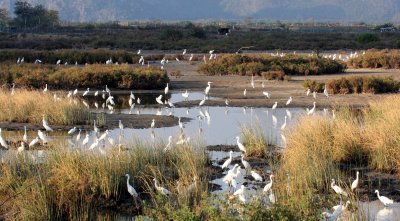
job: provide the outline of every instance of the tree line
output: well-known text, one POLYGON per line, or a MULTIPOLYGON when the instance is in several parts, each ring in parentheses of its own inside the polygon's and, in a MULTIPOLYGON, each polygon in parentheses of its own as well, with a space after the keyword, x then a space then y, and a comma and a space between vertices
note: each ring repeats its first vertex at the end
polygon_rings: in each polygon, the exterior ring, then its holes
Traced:
POLYGON ((14 17, 12 18, 9 13, 7 9, 0 8, 0 28, 3 29, 11 26, 19 28, 30 28, 43 27, 47 28, 57 26, 59 23, 59 12, 55 10, 47 9, 41 4, 36 5, 32 5, 25 1, 16 1, 14 8, 14 17))

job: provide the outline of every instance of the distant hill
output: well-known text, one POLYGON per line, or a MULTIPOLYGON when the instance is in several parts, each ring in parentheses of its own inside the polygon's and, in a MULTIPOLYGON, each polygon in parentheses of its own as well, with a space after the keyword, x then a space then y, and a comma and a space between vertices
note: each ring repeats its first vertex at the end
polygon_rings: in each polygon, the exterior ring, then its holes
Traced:
MULTIPOLYGON (((383 22, 400 22, 400 0, 286 0, 174 0, 27 0, 33 4, 42 4, 46 7, 59 10, 62 19, 72 21, 105 21, 150 19, 175 20, 222 19, 242 19, 246 17, 251 17, 256 19, 310 21, 310 20, 333 21, 340 21, 344 22, 348 21, 383 22)), ((5 0, 0 2, 0 6, 9 9, 12 13, 14 4, 16 0, 5 0)))

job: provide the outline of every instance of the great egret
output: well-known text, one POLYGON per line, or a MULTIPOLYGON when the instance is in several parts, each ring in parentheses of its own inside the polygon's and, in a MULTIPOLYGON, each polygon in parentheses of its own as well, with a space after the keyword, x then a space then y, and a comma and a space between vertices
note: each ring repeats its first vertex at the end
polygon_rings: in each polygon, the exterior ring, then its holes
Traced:
POLYGON ((310 88, 308 88, 306 92, 306 96, 310 96, 309 95, 311 92, 310 88))
POLYGON ((192 61, 193 59, 193 54, 191 54, 189 58, 189 61, 192 61))
POLYGON ((291 95, 286 103, 286 107, 287 106, 292 102, 292 98, 291 95))
POLYGON ((78 89, 76 89, 73 91, 73 95, 76 95, 78 93, 78 89))
POLYGON ((246 170, 250 170, 251 168, 250 164, 248 164, 250 163, 245 160, 244 159, 244 155, 241 156, 241 161, 243 165, 246 170))
POLYGON ((262 182, 263 180, 263 178, 258 173, 253 170, 251 170, 251 176, 257 181, 262 182))
POLYGON ((273 176, 273 174, 271 174, 270 177, 270 182, 264 186, 263 191, 265 193, 266 193, 271 190, 273 182, 273 178, 272 180, 273 176))
POLYGON ((307 115, 311 115, 314 114, 316 106, 316 102, 314 100, 313 104, 313 108, 307 112, 307 115))
POLYGON ((99 91, 95 91, 94 96, 97 97, 99 93, 99 91))
POLYGON ((324 90, 323 92, 326 97, 329 97, 328 91, 326 85, 325 83, 324 90))
POLYGON ((97 126, 96 125, 96 120, 94 120, 94 124, 93 127, 94 131, 96 134, 99 133, 99 130, 97 126))
POLYGON ((68 131, 68 135, 71 135, 75 133, 77 129, 78 128, 74 127, 68 131))
POLYGON ((59 60, 61 59, 57 60, 56 65, 60 65, 61 64, 61 60, 59 60))
POLYGON ((48 91, 48 87, 46 83, 45 85, 45 88, 43 89, 43 93, 46 93, 48 91))
POLYGON ((77 134, 76 141, 79 141, 81 136, 81 129, 79 129, 78 136, 77 134))
POLYGON ((101 141, 105 139, 108 135, 109 134, 109 130, 106 130, 99 138, 98 140, 101 141))
POLYGON ((284 119, 284 123, 282 125, 280 129, 283 130, 286 128, 287 120, 287 116, 285 115, 284 119))
POLYGON ((164 102, 163 104, 162 99, 163 95, 159 95, 156 99, 156 102, 159 104, 164 105, 164 102))
POLYGON ((167 151, 171 149, 172 147, 172 136, 169 136, 168 138, 168 142, 165 148, 164 147, 164 151, 167 151))
POLYGON ((204 98, 200 101, 199 106, 205 105, 204 104, 206 100, 206 97, 204 95, 204 98))
POLYGON ((313 98, 316 99, 317 97, 317 92, 315 90, 313 93, 313 98))
POLYGON ((87 89, 83 94, 82 96, 86 96, 89 92, 89 88, 87 88, 87 89))
POLYGON ((48 124, 47 120, 45 120, 44 114, 42 120, 43 127, 44 127, 46 131, 53 131, 53 130, 48 124))
POLYGON ((134 189, 134 187, 129 184, 130 175, 129 174, 125 174, 125 175, 127 178, 127 189, 131 196, 133 197, 137 197, 138 195, 137 191, 134 189))
POLYGON ((244 185, 240 185, 242 186, 237 190, 235 191, 233 195, 236 196, 238 196, 240 201, 244 203, 246 202, 245 195, 245 187, 244 185))
POLYGON ((205 91, 205 94, 207 97, 211 88, 211 83, 213 82, 209 82, 207 83, 208 85, 204 91, 205 91))
POLYGON ((153 130, 155 126, 155 119, 152 119, 152 121, 151 125, 150 125, 153 130))
POLYGON ((181 117, 178 117, 178 124, 181 130, 183 130, 183 123, 181 121, 181 117))
POLYGON ((248 89, 244 89, 243 93, 243 97, 244 95, 246 98, 247 90, 248 89))
POLYGON ((97 138, 95 138, 95 140, 91 145, 88 150, 91 150, 98 146, 99 142, 99 139, 97 138))
POLYGON ((275 102, 272 107, 271 109, 273 110, 277 108, 277 102, 275 102))
POLYGON ((39 137, 36 137, 36 138, 32 140, 29 144, 29 147, 35 146, 40 140, 39 141, 39 137))
POLYGON ((237 164, 235 164, 233 168, 229 170, 225 176, 224 175, 223 182, 229 185, 230 186, 232 186, 234 179, 239 176, 241 169, 241 167, 237 164))
POLYGON ((342 188, 335 184, 335 180, 333 179, 332 178, 331 187, 337 194, 341 195, 348 196, 348 195, 342 188))
POLYGON ((67 98, 70 98, 72 95, 72 91, 69 91, 67 95, 67 98))
POLYGON ((356 189, 358 185, 359 181, 359 171, 357 171, 356 174, 356 179, 352 182, 351 186, 351 190, 354 191, 354 189, 356 189))
POLYGON ((169 91, 169 84, 167 82, 167 85, 164 90, 165 94, 167 95, 169 91))
POLYGON ((262 92, 264 96, 267 96, 265 97, 269 99, 270 97, 270 93, 266 91, 264 91, 262 92))
POLYGON ((243 152, 246 153, 246 149, 244 145, 241 143, 240 143, 239 139, 240 141, 240 137, 238 136, 236 136, 237 144, 238 148, 243 152))
POLYGON ((380 196, 380 195, 378 190, 375 190, 375 193, 377 193, 378 198, 384 205, 385 206, 390 205, 394 203, 394 201, 384 196, 380 196))
POLYGON ((230 151, 230 157, 225 161, 221 167, 223 169, 227 168, 231 163, 232 161, 232 157, 233 151, 230 151))
POLYGON ((24 142, 28 142, 28 137, 27 133, 26 126, 24 126, 24 131, 23 140, 24 142))
POLYGON ((158 191, 163 195, 166 196, 171 194, 171 192, 165 188, 161 186, 158 185, 158 182, 155 178, 153 179, 155 187, 157 190, 158 191))
POLYGON ((2 133, 2 129, 0 127, 0 142, 1 146, 5 147, 4 148, 8 149, 8 145, 5 140, 2 136, 1 131, 2 133))
POLYGON ((225 99, 225 102, 226 106, 229 106, 229 100, 227 99, 225 99))
POLYGON ((255 88, 254 78, 253 74, 251 78, 251 83, 250 83, 253 89, 254 88, 255 88))
POLYGON ((121 120, 119 120, 119 129, 122 130, 124 129, 124 125, 123 125, 121 120))
POLYGON ((277 118, 273 113, 272 115, 272 121, 273 127, 277 127, 277 118))
POLYGON ((350 202, 351 201, 347 201, 345 205, 343 207, 342 203, 339 205, 333 207, 334 210, 333 213, 329 213, 325 212, 322 214, 324 215, 328 218, 330 219, 328 220, 337 220, 339 217, 347 207, 350 202))

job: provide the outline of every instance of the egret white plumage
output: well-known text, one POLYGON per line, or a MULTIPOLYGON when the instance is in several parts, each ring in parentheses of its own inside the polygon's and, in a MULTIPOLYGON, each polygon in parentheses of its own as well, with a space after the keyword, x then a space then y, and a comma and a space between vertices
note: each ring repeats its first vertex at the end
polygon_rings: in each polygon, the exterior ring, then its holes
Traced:
POLYGON ((184 100, 187 100, 189 96, 188 90, 186 90, 185 93, 182 93, 182 97, 186 99, 184 100))
POLYGON ((245 160, 244 159, 244 155, 241 155, 241 161, 243 165, 246 170, 250 170, 251 168, 250 164, 248 164, 250 163, 245 160))
POLYGON ((39 142, 39 137, 36 137, 36 138, 32 140, 29 144, 29 147, 31 147, 35 145, 39 142))
POLYGON ((99 130, 96 124, 96 120, 94 120, 94 123, 93 128, 95 133, 99 133, 99 130))
POLYGON ((44 127, 46 131, 53 131, 53 130, 48 124, 47 120, 45 120, 44 114, 42 120, 43 127, 44 127))
POLYGON ((155 119, 152 119, 151 128, 154 129, 155 125, 155 119))
POLYGON ((172 147, 172 136, 169 136, 167 145, 166 146, 164 149, 164 151, 167 151, 171 149, 172 147))
POLYGON ((209 82, 207 83, 208 85, 205 90, 206 91, 204 91, 206 96, 208 96, 209 93, 211 88, 211 83, 213 82, 209 82))
POLYGON ((204 104, 206 100, 206 97, 204 95, 204 98, 200 101, 199 106, 205 105, 204 104))
POLYGON ((348 196, 348 195, 342 188, 335 184, 335 180, 333 179, 332 178, 331 187, 337 194, 341 195, 348 196))
POLYGON ((242 152, 246 153, 246 149, 244 145, 240 142, 240 137, 238 136, 236 136, 237 144, 238 147, 242 152))
POLYGON ((69 91, 67 95, 67 98, 70 98, 72 95, 72 91, 69 91))
POLYGON ((159 104, 163 105, 164 104, 161 99, 162 99, 163 95, 159 95, 156 99, 156 102, 159 104))
POLYGON ((24 131, 23 140, 24 142, 28 142, 28 138, 26 126, 24 126, 24 131))
POLYGON ((89 140, 89 134, 86 134, 86 135, 82 142, 82 146, 86 146, 84 145, 88 144, 89 140))
POLYGON ((310 96, 309 95, 311 92, 310 88, 308 88, 306 92, 306 96, 310 96))
POLYGON ((87 89, 83 94, 82 96, 86 96, 89 92, 89 88, 87 88, 87 89))
POLYGON ((275 102, 272 107, 271 109, 273 110, 277 108, 277 102, 275 102))
POLYGON ((251 83, 250 83, 253 89, 254 88, 255 88, 254 78, 253 74, 251 78, 251 83))
POLYGON ((99 145, 99 139, 95 138, 95 140, 90 146, 88 149, 88 150, 92 150, 93 149, 99 145))
POLYGON ((244 89, 243 94, 243 96, 246 96, 247 94, 247 89, 244 89))
POLYGON ((226 106, 229 106, 229 100, 227 99, 225 99, 225 102, 226 106))
POLYGON ((351 190, 354 191, 354 189, 356 189, 359 183, 359 171, 357 171, 356 174, 356 179, 352 182, 351 186, 351 190))
POLYGON ((155 178, 153 179, 156 190, 162 194, 162 195, 166 196, 171 194, 171 192, 165 188, 161 186, 158 185, 158 182, 155 178))
POLYGON ((230 157, 225 161, 221 167, 223 169, 228 168, 228 167, 231 163, 233 158, 232 155, 233 155, 233 151, 230 151, 230 157))
POLYGON ((94 96, 97 97, 99 93, 99 91, 95 91, 94 96))
POLYGON ((43 89, 43 93, 46 93, 48 91, 48 87, 46 83, 45 85, 45 88, 43 89))
POLYGON ((317 92, 315 90, 313 93, 313 98, 316 99, 317 97, 317 92))
POLYGON ((245 187, 244 185, 240 185, 242 186, 237 190, 235 191, 233 195, 236 196, 238 196, 239 200, 244 203, 246 202, 245 193, 245 187))
POLYGON ((68 131, 68 135, 71 135, 75 133, 77 129, 78 128, 74 127, 68 131))
POLYGON ((2 146, 7 149, 8 149, 8 145, 4 138, 3 138, 2 134, 2 130, 0 127, 0 142, 1 146, 2 146))
POLYGON ((129 193, 132 197, 137 197, 138 195, 137 191, 135 190, 133 186, 129 184, 130 175, 129 174, 125 174, 125 175, 127 178, 127 189, 129 193))
POLYGON ((284 123, 282 125, 280 129, 283 130, 286 128, 287 120, 287 116, 285 115, 284 119, 284 123))
POLYGON ((80 139, 81 137, 81 130, 80 128, 77 136, 76 139, 77 143, 80 139))
POLYGON ((181 117, 178 117, 178 124, 181 130, 183 130, 183 123, 181 121, 181 117))
POLYGON ((167 82, 167 85, 164 90, 165 94, 168 94, 169 90, 169 84, 167 82))
POLYGON ((287 106, 292 102, 292 98, 291 95, 286 103, 286 107, 287 106))
POLYGON ((273 184, 273 180, 272 177, 273 179, 273 174, 271 174, 270 177, 270 182, 264 186, 263 191, 265 193, 266 193, 271 190, 273 184))
POLYGON ((323 92, 326 97, 329 97, 328 91, 326 85, 325 83, 324 90, 323 92))
POLYGON ((44 143, 48 143, 48 139, 44 132, 43 132, 40 130, 38 130, 38 136, 42 141, 44 143))
POLYGON ((313 104, 313 108, 307 112, 307 115, 311 115, 314 114, 316 106, 316 102, 314 100, 313 104))
POLYGON ((262 182, 263 180, 263 178, 258 173, 253 170, 251 170, 251 176, 257 181, 262 182))
POLYGON ((21 141, 21 145, 17 148, 18 153, 19 153, 25 150, 25 143, 21 141))
POLYGON ((388 198, 389 197, 381 196, 380 195, 378 190, 375 190, 376 195, 377 193, 378 199, 385 205, 383 206, 387 206, 393 204, 394 202, 393 200, 388 198))
POLYGON ((105 139, 108 135, 109 134, 109 130, 106 130, 99 138, 98 140, 100 141, 105 140, 105 139))
POLYGON ((122 130, 124 129, 124 125, 123 125, 121 120, 119 120, 119 129, 122 130))
POLYGON ((269 99, 270 97, 270 93, 266 91, 264 91, 262 92, 264 96, 267 96, 265 97, 269 99))
POLYGON ((76 95, 78 93, 78 89, 76 89, 73 91, 73 95, 76 95))

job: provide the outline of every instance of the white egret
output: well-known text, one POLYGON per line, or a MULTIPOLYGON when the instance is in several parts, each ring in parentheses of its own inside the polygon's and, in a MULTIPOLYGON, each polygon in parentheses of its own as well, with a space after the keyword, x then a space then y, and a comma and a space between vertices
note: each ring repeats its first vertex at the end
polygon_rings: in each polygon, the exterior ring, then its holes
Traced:
POLYGON ((273 113, 272 115, 272 123, 274 127, 277 127, 277 118, 273 113))
POLYGON ((18 152, 19 153, 25 150, 25 143, 21 141, 21 145, 19 146, 17 150, 18 152))
POLYGON ((53 130, 48 124, 47 120, 45 120, 44 114, 42 120, 43 127, 44 127, 46 131, 53 131, 53 130))
POLYGON ((244 160, 244 155, 241 155, 241 161, 243 165, 246 170, 250 170, 251 168, 251 167, 248 161, 244 160))
POLYGON ((77 129, 78 128, 74 127, 68 131, 68 135, 71 135, 75 133, 77 129))
POLYGON ((176 106, 169 100, 168 99, 167 104, 168 104, 170 108, 174 108, 176 106))
POLYGON ((263 191, 265 193, 266 193, 271 190, 273 182, 273 178, 272 180, 273 176, 273 174, 271 174, 270 177, 270 182, 264 186, 263 191))
POLYGON ((206 100, 206 97, 204 96, 203 100, 200 101, 199 106, 205 105, 204 104, 206 100))
POLYGON ((325 83, 324 90, 323 92, 326 97, 329 97, 328 91, 326 85, 325 83))
POLYGON ((167 151, 171 149, 172 147, 172 136, 169 136, 167 145, 166 146, 164 149, 164 151, 167 151))
POLYGON ((226 106, 229 106, 229 100, 227 99, 225 99, 225 102, 226 106))
POLYGON ((271 109, 273 110, 277 108, 277 102, 275 102, 272 107, 271 109))
POLYGON ((281 144, 282 142, 282 147, 286 147, 287 141, 285 136, 283 135, 285 134, 281 134, 281 142, 282 140, 281 144))
POLYGON ((40 130, 38 130, 38 136, 42 141, 44 143, 48 143, 48 139, 46 135, 40 130))
POLYGON ((287 115, 290 121, 292 118, 292 114, 290 110, 288 109, 286 109, 286 117, 287 115))
POLYGON ((94 96, 97 97, 99 93, 99 91, 95 91, 94 96))
POLYGON ((351 186, 351 190, 354 191, 354 189, 356 189, 358 185, 359 181, 359 171, 357 171, 356 174, 356 179, 352 182, 351 186))
POLYGON ((347 201, 345 205, 343 207, 342 203, 339 205, 333 207, 334 209, 333 213, 329 213, 325 212, 322 214, 331 220, 337 220, 350 203, 350 201, 347 201))
POLYGON ((81 129, 79 129, 78 136, 77 134, 76 141, 79 141, 81 137, 81 129))
POLYGON ((243 93, 243 97, 244 95, 246 98, 247 90, 248 89, 244 89, 243 93))
POLYGON ((316 106, 316 102, 314 100, 313 104, 313 108, 307 112, 307 115, 311 115, 314 114, 316 106))
POLYGON ((193 56, 195 55, 191 54, 189 58, 189 61, 192 61, 193 60, 193 56))
POLYGON ((284 123, 282 125, 280 129, 283 130, 286 128, 287 120, 287 116, 285 115, 284 119, 284 123))
POLYGON ((24 142, 28 142, 28 138, 26 126, 24 126, 24 131, 23 140, 24 142))
POLYGON ((122 130, 124 129, 124 125, 123 125, 121 120, 119 120, 119 129, 122 130))
POLYGON ((83 139, 82 144, 84 147, 87 143, 88 145, 89 139, 89 134, 86 134, 85 138, 83 139))
POLYGON ((46 93, 48 91, 48 87, 46 83, 45 85, 45 88, 43 89, 43 93, 46 93))
POLYGON ((251 78, 251 83, 250 83, 253 89, 254 88, 255 88, 254 78, 253 74, 251 78))
POLYGON ((258 181, 262 182, 263 180, 263 178, 258 173, 253 170, 251 170, 251 176, 257 181, 258 181))
POLYGON ((245 187, 244 185, 240 185, 242 186, 237 190, 235 191, 233 195, 236 196, 238 196, 240 201, 244 203, 246 202, 245 195, 245 187))
POLYGON ((70 98, 72 95, 72 91, 69 91, 67 95, 67 98, 70 98))
POLYGON ((263 89, 264 87, 265 89, 265 85, 263 81, 261 85, 263 89))
POLYGON ((310 88, 308 88, 306 92, 306 96, 310 96, 309 95, 311 92, 310 88))
POLYGON ((182 93, 182 97, 186 99, 184 100, 187 100, 189 96, 188 90, 186 90, 185 93, 182 93))
POLYGON ((332 178, 331 187, 337 194, 341 195, 348 196, 348 195, 342 188, 335 184, 335 180, 333 179, 332 178))
POLYGON ((204 91, 206 96, 208 96, 209 92, 211 88, 211 83, 213 82, 209 82, 207 83, 208 85, 204 91))
POLYGON ((32 140, 29 144, 29 147, 31 147, 35 145, 39 142, 39 137, 36 137, 36 138, 32 140))
POLYGON ((185 55, 187 53, 187 49, 184 49, 182 53, 182 55, 185 55))
POLYGON ((89 88, 87 88, 87 89, 83 94, 82 96, 86 96, 89 92, 89 88))
POLYGON ((99 133, 99 130, 97 126, 96 125, 96 120, 94 120, 94 126, 93 124, 94 131, 95 133, 99 133))
POLYGON ((232 160, 233 151, 231 149, 230 153, 230 157, 225 161, 221 167, 222 169, 229 168, 227 167, 231 164, 232 160))
POLYGON ((61 60, 59 60, 61 59, 57 60, 56 65, 60 65, 61 64, 61 60))
POLYGON ((108 135, 109 134, 109 130, 107 130, 99 137, 99 141, 101 141, 105 139, 108 135))
POLYGON ((155 125, 155 119, 152 119, 151 128, 154 129, 155 125))
POLYGON ((78 89, 76 89, 73 91, 73 95, 76 95, 78 93, 78 89))
POLYGON ((241 143, 240 143, 239 139, 240 141, 240 137, 238 136, 236 136, 237 144, 238 148, 243 152, 246 153, 246 149, 244 145, 241 143))
POLYGON ((165 95, 167 95, 169 91, 169 85, 167 82, 167 85, 164 90, 165 95))
POLYGON ((292 102, 292 98, 291 95, 286 103, 286 107, 287 106, 292 102))
POLYGON ((93 149, 99 145, 99 139, 95 138, 95 140, 91 145, 88 150, 92 150, 93 149))
POLYGON ((141 49, 139 49, 137 53, 139 56, 141 53, 141 49))
POLYGON ((388 198, 389 197, 381 196, 380 195, 378 190, 375 190, 375 193, 377 193, 378 198, 384 205, 385 206, 393 204, 394 202, 393 200, 388 198))
POLYGON ((137 197, 138 195, 137 191, 134 189, 134 187, 129 184, 130 175, 129 174, 125 174, 125 175, 127 178, 127 189, 131 196, 133 197, 137 197))
POLYGON ((262 92, 264 96, 267 96, 265 97, 269 99, 270 97, 270 93, 266 91, 264 91, 262 92))
POLYGON ((105 93, 106 91, 109 95, 111 91, 110 90, 106 84, 105 86, 105 93))
POLYGON ((8 149, 8 145, 4 138, 3 137, 1 133, 2 133, 2 129, 0 127, 0 142, 1 146, 2 146, 7 149, 8 149))
POLYGON ((155 178, 153 179, 155 187, 157 190, 158 191, 163 195, 166 196, 171 194, 171 192, 165 188, 161 186, 158 185, 158 182, 155 178))
POLYGON ((181 121, 181 117, 178 117, 178 124, 181 130, 183 130, 183 123, 181 121))
POLYGON ((317 92, 315 90, 313 93, 313 98, 316 99, 317 97, 317 92))

